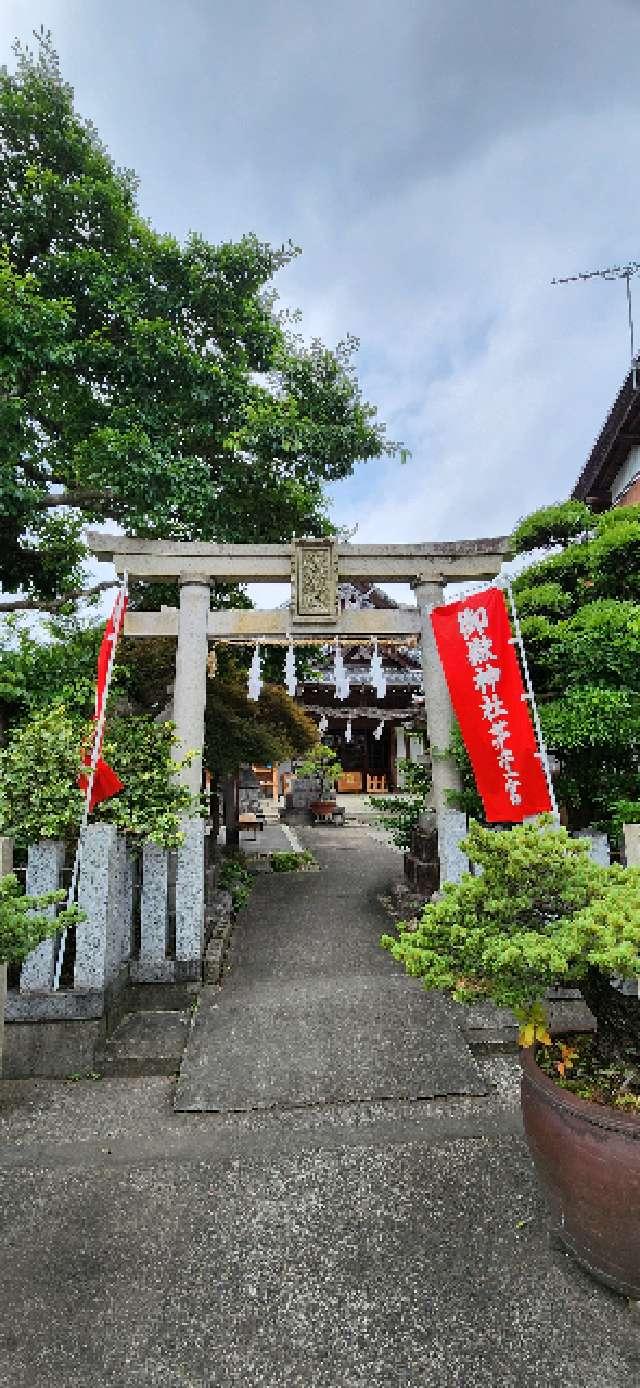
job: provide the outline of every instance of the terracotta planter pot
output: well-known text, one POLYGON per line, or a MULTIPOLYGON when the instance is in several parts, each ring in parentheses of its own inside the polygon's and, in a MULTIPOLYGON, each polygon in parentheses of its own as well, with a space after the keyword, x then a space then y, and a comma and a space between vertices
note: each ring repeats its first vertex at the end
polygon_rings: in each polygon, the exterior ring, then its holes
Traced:
POLYGON ((327 801, 320 800, 311 802, 309 807, 312 812, 316 814, 331 814, 336 807, 336 801, 331 800, 327 801))
POLYGON ((561 1088, 539 1069, 530 1050, 521 1052, 522 1073, 521 1092, 524 1127, 532 1158, 552 1211, 556 1235, 567 1250, 596 1278, 628 1297, 640 1300, 640 1117, 586 1101, 561 1088))

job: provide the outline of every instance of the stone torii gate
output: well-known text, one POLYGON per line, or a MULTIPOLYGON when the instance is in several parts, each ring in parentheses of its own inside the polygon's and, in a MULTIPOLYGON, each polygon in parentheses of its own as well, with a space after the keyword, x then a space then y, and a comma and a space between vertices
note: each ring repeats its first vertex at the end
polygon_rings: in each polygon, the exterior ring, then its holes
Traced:
POLYGON ((346 640, 415 637, 421 642, 427 731, 434 756, 432 802, 435 809, 442 880, 456 880, 463 865, 458 846, 462 831, 460 814, 446 804, 446 791, 459 788, 458 772, 452 760, 442 754, 449 744, 453 714, 429 619, 430 610, 443 602, 446 583, 489 580, 496 576, 507 553, 507 537, 417 544, 357 545, 326 539, 295 539, 291 543, 254 545, 167 541, 89 532, 89 547, 100 561, 113 561, 118 574, 137 580, 179 582, 180 608, 164 607, 158 612, 128 612, 124 632, 131 636, 177 636, 174 714, 178 737, 176 757, 193 748, 197 752, 190 766, 180 773, 184 782, 196 795, 201 789, 208 646, 209 641, 286 643, 287 637, 328 642, 337 637, 346 640), (290 609, 210 611, 210 586, 213 581, 233 583, 291 582, 290 609), (338 584, 357 580, 372 583, 410 583, 417 599, 415 607, 339 611, 338 584))

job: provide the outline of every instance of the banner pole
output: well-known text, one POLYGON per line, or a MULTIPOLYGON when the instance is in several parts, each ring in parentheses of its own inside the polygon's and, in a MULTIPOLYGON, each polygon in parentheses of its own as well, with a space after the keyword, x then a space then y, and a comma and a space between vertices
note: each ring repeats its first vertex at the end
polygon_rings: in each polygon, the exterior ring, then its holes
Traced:
MULTIPOLYGON (((101 709, 97 708, 98 691, 96 687, 96 701, 95 710, 97 717, 88 776, 85 791, 85 803, 79 830, 71 880, 67 895, 66 908, 70 908, 74 901, 78 883, 83 834, 87 827, 95 773, 101 750, 105 724, 107 699, 114 666, 120 625, 118 620, 106 671, 104 693, 101 709)), ((53 991, 58 991, 66 946, 67 926, 61 936, 53 977, 53 991)), ((128 575, 125 571, 122 583, 119 588, 115 606, 119 618, 128 590, 128 575)))
POLYGON ((505 587, 507 592, 515 634, 515 640, 520 654, 527 694, 539 748, 539 753, 544 772, 555 821, 559 824, 560 820, 559 810, 553 784, 547 750, 540 722, 533 686, 531 679, 518 615, 512 588, 511 580, 508 575, 502 575, 499 580, 505 587))

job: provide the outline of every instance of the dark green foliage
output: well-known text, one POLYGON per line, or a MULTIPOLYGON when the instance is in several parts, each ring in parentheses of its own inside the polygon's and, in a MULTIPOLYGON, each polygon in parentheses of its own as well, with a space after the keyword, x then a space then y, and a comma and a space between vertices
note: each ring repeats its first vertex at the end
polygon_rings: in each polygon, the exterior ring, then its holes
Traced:
POLYGON ((317 737, 316 726, 280 686, 265 684, 257 702, 248 700, 244 674, 229 662, 226 677, 209 681, 205 719, 205 764, 214 775, 235 774, 239 766, 245 764, 272 765, 304 753, 311 747, 317 737))
POLYGON ((528 543, 540 545, 545 525, 549 543, 564 543, 566 547, 527 568, 514 583, 517 607, 522 615, 522 632, 547 746, 559 761, 557 792, 567 810, 570 827, 577 828, 596 822, 615 834, 620 820, 614 807, 619 800, 640 801, 640 507, 621 508, 585 519, 582 511, 566 510, 577 504, 568 502, 565 507, 545 509, 521 524, 514 536, 514 547, 522 552, 528 543))
POLYGON ((432 781, 430 770, 424 764, 400 758, 397 769, 404 775, 405 793, 397 796, 376 796, 369 801, 384 828, 389 831, 392 840, 398 847, 409 848, 412 829, 417 826, 420 814, 424 809, 432 781))
POLYGON ((0 244, 5 247, 0 269, 0 508, 4 517, 2 580, 8 592, 19 586, 42 604, 70 593, 83 581, 82 523, 115 519, 131 534, 253 542, 286 539, 293 531, 319 534, 329 529, 322 484, 349 475, 355 462, 395 451, 361 395, 352 365, 356 342, 349 338, 333 353, 317 342, 308 347, 290 333, 274 306, 273 275, 297 254, 296 247, 275 250, 252 236, 214 247, 193 233, 184 244, 156 232, 139 216, 134 175, 116 168, 91 125, 77 114, 48 37, 39 35, 35 55, 18 48, 16 73, 0 72, 0 244))
POLYGON ((565 544, 571 539, 589 532, 594 519, 588 507, 582 502, 570 500, 559 504, 541 508, 522 520, 513 533, 511 541, 511 550, 514 555, 526 553, 539 548, 547 548, 559 543, 565 544))
POLYGON ((36 896, 27 896, 21 893, 14 873, 0 878, 0 962, 20 963, 45 939, 76 924, 85 917, 76 905, 58 912, 55 917, 45 914, 46 908, 60 903, 65 897, 65 891, 52 892, 36 896))
MULTIPOLYGON (((5 728, 28 715, 56 703, 64 704, 69 712, 84 717, 90 716, 94 704, 97 656, 104 627, 82 627, 72 620, 48 623, 47 640, 36 639, 13 619, 6 617, 0 639, 0 708, 5 728)), ((114 686, 118 687, 119 670, 116 666, 114 686)))
POLYGON ((640 800, 629 800, 622 798, 613 802, 611 818, 613 833, 617 839, 622 833, 623 825, 628 824, 640 823, 640 800))

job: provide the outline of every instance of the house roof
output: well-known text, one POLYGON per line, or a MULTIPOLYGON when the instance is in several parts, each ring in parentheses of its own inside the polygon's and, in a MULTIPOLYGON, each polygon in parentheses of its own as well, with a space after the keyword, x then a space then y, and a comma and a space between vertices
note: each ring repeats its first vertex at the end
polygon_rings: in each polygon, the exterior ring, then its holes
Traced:
POLYGON ((612 406, 572 492, 572 498, 589 502, 595 510, 606 509, 611 503, 611 487, 631 448, 640 443, 640 388, 634 389, 633 374, 630 370, 612 406))

